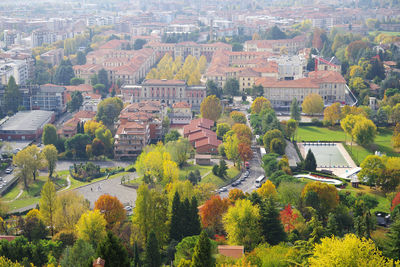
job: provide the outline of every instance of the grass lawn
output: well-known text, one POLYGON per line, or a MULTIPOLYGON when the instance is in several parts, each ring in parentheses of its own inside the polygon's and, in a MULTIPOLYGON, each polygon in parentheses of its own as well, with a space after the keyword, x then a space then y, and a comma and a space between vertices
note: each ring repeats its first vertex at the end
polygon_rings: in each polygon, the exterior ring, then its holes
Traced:
POLYGON ((223 179, 214 175, 212 172, 210 173, 205 177, 201 180, 201 183, 212 183, 216 185, 217 187, 221 187, 225 185, 231 181, 232 179, 238 175, 240 171, 235 167, 231 166, 227 171, 227 178, 223 179))
POLYGON ((344 192, 349 191, 347 192, 351 192, 351 194, 355 196, 359 193, 363 193, 368 194, 375 197, 378 201, 379 202, 377 207, 370 211, 372 213, 376 211, 386 212, 390 212, 390 208, 391 204, 390 202, 384 195, 381 191, 373 189, 368 186, 364 185, 360 185, 359 188, 353 188, 349 183, 346 188, 341 190, 344 192))
POLYGON ((400 36, 400 33, 399 32, 383 31, 372 31, 368 33, 370 34, 368 35, 375 35, 383 33, 384 34, 391 36, 400 36))
MULTIPOLYGON (((391 140, 393 132, 391 129, 385 128, 379 128, 374 144, 367 148, 359 146, 354 142, 352 148, 347 144, 348 151, 352 151, 351 155, 355 162, 362 162, 365 157, 372 154, 376 151, 380 151, 387 154, 389 156, 400 156, 400 153, 395 152, 392 147, 391 140)), ((300 126, 297 133, 297 139, 299 142, 303 141, 336 141, 340 142, 345 141, 350 141, 350 137, 345 135, 345 133, 338 127, 332 129, 327 127, 309 126, 300 126)))
POLYGON ((191 171, 199 170, 201 175, 202 176, 206 174, 207 172, 211 171, 212 167, 213 166, 206 166, 190 164, 190 163, 181 168, 179 174, 179 179, 182 180, 186 180, 188 175, 191 171))

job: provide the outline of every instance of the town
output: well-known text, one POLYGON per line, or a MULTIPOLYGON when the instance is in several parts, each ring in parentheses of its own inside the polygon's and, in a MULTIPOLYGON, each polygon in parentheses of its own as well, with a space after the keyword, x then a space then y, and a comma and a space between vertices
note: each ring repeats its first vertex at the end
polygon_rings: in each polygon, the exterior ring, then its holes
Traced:
POLYGON ((0 266, 76 266, 221 267, 283 266, 398 266, 400 262, 400 3, 391 0, 329 1, 227 1, 47 0, 3 0, 0 4, 0 266))

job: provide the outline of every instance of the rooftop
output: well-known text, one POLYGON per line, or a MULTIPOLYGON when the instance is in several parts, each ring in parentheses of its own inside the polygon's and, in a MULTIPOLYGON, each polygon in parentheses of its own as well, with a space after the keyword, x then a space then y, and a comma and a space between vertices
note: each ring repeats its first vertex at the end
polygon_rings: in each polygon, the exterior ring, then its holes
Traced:
POLYGON ((43 127, 47 124, 54 113, 53 111, 35 110, 30 111, 20 111, 8 119, 4 121, 4 123, 0 125, 0 131, 35 131, 43 127))

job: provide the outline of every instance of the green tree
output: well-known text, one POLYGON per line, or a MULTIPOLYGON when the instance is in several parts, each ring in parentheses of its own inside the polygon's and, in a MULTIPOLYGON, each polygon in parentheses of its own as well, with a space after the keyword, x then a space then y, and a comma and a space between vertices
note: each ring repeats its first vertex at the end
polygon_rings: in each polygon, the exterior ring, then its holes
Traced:
POLYGON ((159 249, 158 241, 156 235, 153 230, 151 231, 148 236, 146 245, 144 266, 149 267, 160 267, 161 265, 161 257, 159 249))
POLYGON ((106 70, 104 68, 100 70, 99 71, 97 75, 98 79, 98 83, 101 84, 103 84, 107 90, 110 86, 108 78, 108 74, 106 70))
POLYGON ((221 98, 222 96, 222 91, 213 80, 207 80, 206 85, 207 92, 207 96, 214 95, 218 98, 221 98))
POLYGON ((59 85, 70 85, 70 82, 71 80, 74 76, 74 72, 72 66, 72 62, 71 64, 70 60, 62 60, 62 61, 58 67, 57 68, 54 77, 54 82, 59 85))
POLYGON ((316 160, 314 155, 310 148, 307 153, 306 158, 304 162, 304 169, 308 171, 315 171, 317 166, 316 160))
POLYGON ((298 126, 298 122, 297 121, 293 119, 289 119, 287 122, 286 128, 286 132, 287 136, 290 140, 294 140, 295 134, 298 126))
POLYGON ((217 121, 220 116, 221 116, 222 108, 219 98, 218 99, 215 95, 211 95, 202 101, 200 109, 202 117, 208 119, 215 121, 217 121))
POLYGON ((200 235, 197 243, 194 249, 193 257, 192 258, 191 267, 211 267, 215 266, 215 262, 212 254, 211 243, 205 231, 202 231, 200 235))
POLYGON ((239 94, 239 90, 240 88, 238 80, 237 80, 233 78, 229 78, 225 83, 223 87, 223 91, 225 95, 234 96, 240 95, 239 94))
POLYGON ((44 185, 41 192, 41 197, 39 201, 40 213, 43 218, 45 223, 50 226, 51 235, 55 234, 54 233, 54 226, 55 220, 54 220, 56 208, 57 208, 57 203, 56 190, 54 185, 52 181, 49 179, 44 185))
POLYGON ((81 78, 75 77, 71 79, 70 82, 71 85, 76 86, 82 84, 86 83, 85 82, 85 80, 81 78))
POLYGON ((42 152, 47 163, 47 165, 49 172, 49 177, 52 177, 52 175, 55 169, 58 158, 58 152, 55 146, 53 145, 46 145, 43 150, 42 152))
POLYGON ((376 129, 377 129, 375 125, 371 120, 364 118, 363 120, 359 121, 356 122, 352 131, 352 135, 353 135, 355 140, 359 145, 366 146, 370 144, 374 141, 376 134, 376 129))
POLYGON ((77 65, 85 65, 86 63, 86 57, 84 53, 80 51, 77 54, 76 61, 77 59, 77 65))
POLYGON ((60 260, 60 263, 61 267, 68 267, 72 266, 79 267, 87 267, 89 262, 91 265, 95 255, 95 251, 93 247, 87 242, 82 239, 78 239, 72 247, 67 247, 64 251, 60 260))
POLYGON ((107 266, 113 266, 130 267, 130 262, 127 251, 120 239, 116 237, 113 233, 109 231, 106 237, 99 245, 97 249, 97 256, 105 260, 107 266))
POLYGON ((98 106, 98 111, 96 115, 97 122, 98 121, 102 121, 107 127, 111 129, 112 128, 114 123, 118 117, 123 107, 123 103, 121 99, 117 97, 111 97, 113 98, 108 98, 101 101, 98 106))
POLYGON ((386 247, 387 250, 390 257, 396 260, 400 260, 400 220, 396 219, 393 224, 390 225, 389 231, 386 236, 387 236, 388 240, 386 247))
POLYGON ((229 124, 225 123, 219 123, 217 124, 217 128, 216 132, 218 137, 223 138, 224 135, 230 130, 231 130, 231 126, 230 128, 229 124))
POLYGON ((164 142, 165 144, 171 141, 175 141, 179 139, 180 135, 178 131, 177 130, 173 130, 171 131, 165 135, 164 140, 164 142))
POLYGON ((171 212, 170 225, 169 236, 171 240, 181 241, 182 237, 182 226, 181 221, 182 223, 181 217, 183 216, 182 211, 180 197, 178 192, 175 192, 174 198, 173 199, 171 212))
POLYGON ((291 119, 293 119, 297 121, 299 121, 301 120, 301 116, 300 107, 296 98, 295 97, 292 101, 290 108, 290 115, 291 119))
POLYGON ((146 40, 142 39, 136 39, 133 45, 133 49, 135 50, 139 50, 143 48, 143 47, 146 43, 146 40))
POLYGON ((286 234, 282 224, 279 217, 280 216, 276 206, 277 206, 273 198, 274 197, 269 197, 263 201, 260 207, 260 223, 263 236, 265 241, 269 244, 273 246, 278 244, 286 239, 286 234))
POLYGON ((83 101, 83 97, 81 92, 79 91, 73 91, 71 95, 71 100, 67 102, 67 107, 70 112, 73 112, 79 110, 79 109, 82 105, 83 101))
POLYGON ((18 87, 15 80, 13 76, 11 76, 5 89, 2 104, 3 113, 6 114, 10 112, 15 113, 18 111, 18 107, 19 107, 22 101, 22 97, 18 87))
POLYGON ((283 140, 284 143, 284 137, 281 131, 277 129, 273 129, 275 130, 271 130, 265 133, 264 137, 263 135, 263 140, 264 146, 267 151, 271 151, 271 142, 274 138, 275 139, 283 140))
POLYGON ((360 166, 361 170, 358 176, 361 180, 366 180, 369 185, 374 185, 385 170, 385 166, 382 160, 382 158, 376 155, 368 155, 363 161, 360 166))
POLYGON ((72 137, 66 140, 65 143, 65 147, 67 151, 72 151, 77 158, 86 158, 86 146, 91 143, 90 142, 90 136, 86 134, 77 134, 72 137))
POLYGON ((42 143, 45 145, 56 145, 58 137, 57 136, 57 130, 55 126, 51 124, 46 124, 43 129, 42 139, 42 143))

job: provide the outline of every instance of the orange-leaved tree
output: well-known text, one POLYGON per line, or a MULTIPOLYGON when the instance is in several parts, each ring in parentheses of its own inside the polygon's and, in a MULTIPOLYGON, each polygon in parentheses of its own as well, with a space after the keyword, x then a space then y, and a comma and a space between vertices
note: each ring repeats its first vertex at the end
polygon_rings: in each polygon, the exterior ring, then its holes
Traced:
POLYGON ((295 223, 298 217, 299 216, 295 213, 294 213, 292 208, 290 204, 289 204, 281 211, 280 212, 280 218, 285 230, 285 232, 289 233, 293 230, 295 229, 295 223))
POLYGON ((229 205, 228 199, 223 199, 219 196, 213 196, 208 200, 204 204, 200 209, 200 213, 202 225, 205 228, 209 228, 213 229, 216 233, 220 233, 223 231, 222 218, 223 214, 225 214, 228 209, 229 205))
POLYGON ((107 222, 107 228, 111 229, 116 223, 121 222, 126 218, 126 212, 122 203, 120 202, 118 198, 107 194, 104 194, 99 197, 95 203, 95 209, 98 209, 103 215, 104 213, 104 217, 107 222))

